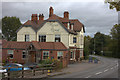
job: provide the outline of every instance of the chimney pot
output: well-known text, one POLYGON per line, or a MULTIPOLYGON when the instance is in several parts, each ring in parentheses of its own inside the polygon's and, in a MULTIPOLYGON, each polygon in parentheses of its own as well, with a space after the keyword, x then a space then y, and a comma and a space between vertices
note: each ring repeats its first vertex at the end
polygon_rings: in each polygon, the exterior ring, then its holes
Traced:
POLYGON ((39 20, 44 20, 44 15, 42 14, 43 15, 39 14, 39 20))
POLYGON ((53 15, 53 8, 51 6, 49 9, 49 17, 53 15))
POLYGON ((38 19, 38 18, 37 14, 32 14, 31 19, 33 21, 37 21, 38 19))
POLYGON ((70 12, 66 11, 64 13, 64 18, 68 18, 69 20, 69 13, 70 12))

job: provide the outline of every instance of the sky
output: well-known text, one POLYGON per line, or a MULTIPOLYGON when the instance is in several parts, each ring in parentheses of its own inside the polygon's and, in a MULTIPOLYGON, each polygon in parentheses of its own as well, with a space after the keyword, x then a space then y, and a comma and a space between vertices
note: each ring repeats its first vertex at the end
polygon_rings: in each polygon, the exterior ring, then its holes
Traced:
POLYGON ((43 1, 38 1, 34 0, 34 2, 33 2, 30 0, 29 1, 29 2, 25 0, 24 1, 18 0, 21 2, 14 0, 11 2, 7 2, 10 0, 5 0, 7 1, 2 2, 2 17, 7 16, 15 16, 19 18, 22 23, 25 23, 26 21, 31 19, 31 15, 34 14, 41 14, 43 13, 45 17, 45 19, 47 19, 49 15, 49 7, 52 6, 55 14, 61 17, 63 17, 64 10, 69 12, 70 19, 77 19, 82 23, 84 24, 85 28, 85 35, 90 35, 92 38, 97 31, 98 33, 98 31, 107 35, 109 35, 110 31, 113 26, 114 25, 118 23, 118 12, 114 9, 109 9, 109 4, 104 3, 104 1, 102 0, 97 1, 93 0, 87 0, 79 1, 71 0, 67 2, 61 0, 61 2, 55 1, 56 0, 50 1, 50 0, 45 2, 45 0, 43 1))

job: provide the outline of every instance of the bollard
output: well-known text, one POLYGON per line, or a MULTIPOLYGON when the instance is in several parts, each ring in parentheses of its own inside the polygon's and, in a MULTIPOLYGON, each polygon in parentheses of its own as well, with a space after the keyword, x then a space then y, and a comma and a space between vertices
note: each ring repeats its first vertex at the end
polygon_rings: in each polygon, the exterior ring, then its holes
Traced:
POLYGON ((48 76, 50 76, 50 70, 48 70, 48 76))
POLYGON ((24 67, 22 67, 22 78, 24 78, 24 67))
POLYGON ((9 67, 7 72, 8 74, 7 75, 8 79, 6 80, 10 80, 10 69, 9 67))

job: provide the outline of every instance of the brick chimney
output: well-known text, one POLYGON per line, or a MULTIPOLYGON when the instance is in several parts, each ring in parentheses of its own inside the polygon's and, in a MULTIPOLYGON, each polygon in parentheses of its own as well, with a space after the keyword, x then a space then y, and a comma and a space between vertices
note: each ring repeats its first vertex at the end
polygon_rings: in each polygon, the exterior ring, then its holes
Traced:
POLYGON ((44 20, 44 15, 42 14, 43 15, 39 14, 39 20, 44 20))
POLYGON ((53 8, 51 6, 49 9, 49 17, 53 15, 53 8))
POLYGON ((64 18, 68 18, 69 20, 69 13, 70 12, 66 11, 64 13, 64 18))
POLYGON ((37 21, 38 19, 37 14, 32 14, 31 19, 33 21, 37 21))

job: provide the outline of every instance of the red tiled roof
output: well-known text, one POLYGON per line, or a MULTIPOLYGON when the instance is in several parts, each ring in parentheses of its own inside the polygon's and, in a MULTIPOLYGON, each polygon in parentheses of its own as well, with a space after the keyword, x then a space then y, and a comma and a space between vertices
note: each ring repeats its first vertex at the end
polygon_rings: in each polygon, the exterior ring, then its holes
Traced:
MULTIPOLYGON (((61 22, 64 26, 65 28, 66 24, 64 23, 69 22, 74 24, 72 32, 71 30, 67 30, 71 33, 77 34, 76 33, 77 31, 81 31, 81 28, 85 26, 77 19, 73 19, 63 18, 58 16, 54 14, 50 16, 47 20, 42 20, 34 21, 28 20, 25 24, 24 22, 23 26, 27 26, 31 25, 34 30, 37 30, 42 27, 42 24, 47 21, 52 20, 59 20, 59 22, 61 22)), ((66 29, 67 29, 67 28, 66 27, 66 29)))
POLYGON ((2 47, 3 48, 16 49, 26 49, 30 44, 30 42, 22 42, 10 41, 6 41, 8 42, 3 42, 4 46, 3 44, 2 47), (5 45, 5 43, 6 43, 6 44, 5 45))
POLYGON ((39 42, 35 41, 31 42, 21 42, 11 41, 7 41, 7 43, 3 45, 3 49, 7 48, 8 49, 26 49, 32 44, 35 48, 39 50, 42 49, 46 49, 59 50, 65 50, 68 48, 61 42, 39 42))

